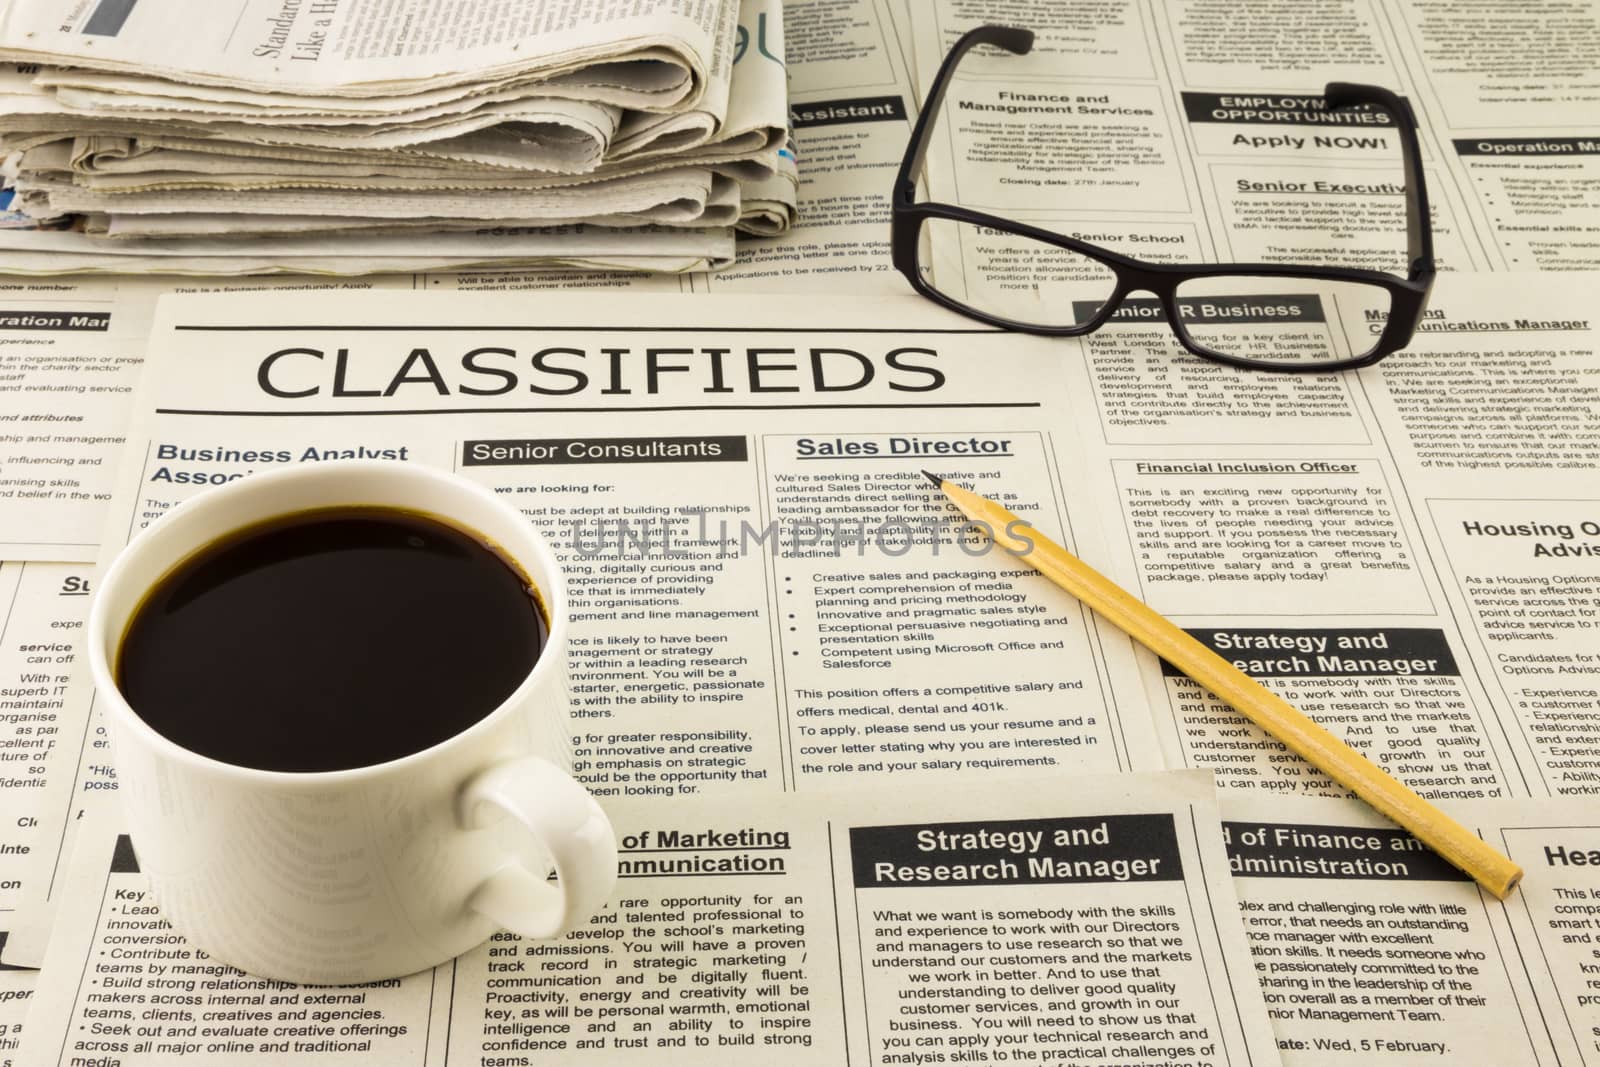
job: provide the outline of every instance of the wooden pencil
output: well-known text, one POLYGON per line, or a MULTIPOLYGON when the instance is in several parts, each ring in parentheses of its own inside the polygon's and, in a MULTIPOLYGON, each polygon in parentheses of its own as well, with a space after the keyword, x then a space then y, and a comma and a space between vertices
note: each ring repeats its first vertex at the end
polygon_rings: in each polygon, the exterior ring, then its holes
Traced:
POLYGON ((1207 689, 1337 782, 1342 784, 1470 876, 1498 899, 1504 899, 1523 877, 1521 868, 1379 767, 1200 642, 997 503, 934 474, 923 471, 967 518, 984 527, 994 542, 1012 552, 1123 631, 1207 689))

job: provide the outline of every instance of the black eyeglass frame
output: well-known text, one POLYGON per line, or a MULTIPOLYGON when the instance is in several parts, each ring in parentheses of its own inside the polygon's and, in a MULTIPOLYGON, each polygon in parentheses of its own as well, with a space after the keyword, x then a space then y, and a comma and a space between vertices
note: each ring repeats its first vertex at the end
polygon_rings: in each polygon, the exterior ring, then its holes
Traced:
POLYGON ((1393 119, 1401 141, 1406 201, 1408 272, 1406 277, 1371 269, 1279 264, 1152 264, 1062 234, 950 204, 917 200, 916 180, 923 167, 932 129, 957 63, 975 45, 993 45, 1020 56, 1031 51, 1035 34, 1028 29, 988 24, 967 32, 956 42, 940 66, 913 130, 896 179, 892 199, 891 240, 892 263, 918 293, 952 310, 991 325, 1046 336, 1082 336, 1105 324, 1130 292, 1146 290, 1157 296, 1174 334, 1186 350, 1202 357, 1241 368, 1287 372, 1324 373, 1371 365, 1409 343, 1424 314, 1436 271, 1428 204, 1415 116, 1404 99, 1383 87, 1341 82, 1328 83, 1324 94, 1330 110, 1369 105, 1382 109, 1393 119), (1388 319, 1372 350, 1344 360, 1310 364, 1260 362, 1209 349, 1190 338, 1178 312, 1177 287, 1187 280, 1220 276, 1283 277, 1362 283, 1382 287, 1391 295, 1388 319), (1045 326, 1008 319, 970 306, 932 287, 918 270, 918 240, 924 223, 935 218, 991 228, 1071 251, 1101 263, 1116 273, 1116 288, 1090 321, 1072 326, 1045 326))

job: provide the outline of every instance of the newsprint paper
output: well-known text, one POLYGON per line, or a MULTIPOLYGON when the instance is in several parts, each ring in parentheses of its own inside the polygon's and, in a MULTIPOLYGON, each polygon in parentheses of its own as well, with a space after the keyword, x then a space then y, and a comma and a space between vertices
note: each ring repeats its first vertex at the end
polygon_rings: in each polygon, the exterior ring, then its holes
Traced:
MULTIPOLYGON (((299 293, 290 322, 281 296, 232 294, 163 300, 152 340, 101 551, 106 557, 173 505, 208 487, 278 465, 364 457, 435 465, 484 483, 526 512, 564 564, 571 614, 572 729, 579 776, 601 798, 830 790, 859 783, 1163 769, 1131 641, 1017 560, 998 558, 977 533, 964 534, 918 468, 989 472, 982 483, 1089 558, 1105 559, 1097 521, 1077 478, 1069 391, 1055 370, 1059 348, 980 327, 916 298, 836 303, 823 323, 807 301, 551 295, 508 301, 494 294, 299 293)), ((11 830, 0 906, 12 907, 5 962, 38 964, 76 813, 114 784, 85 683, 40 693, 33 681, 14 711, 63 736, 41 761, 40 786, 7 790, 37 821, 11 830)))
MULTIPOLYGON (((512 308, 492 295, 304 294, 294 323, 272 295, 168 302, 141 388, 103 551, 204 486, 284 463, 364 454, 449 467, 507 494, 544 530, 567 567, 574 608, 572 740, 584 782, 603 797, 829 791, 843 785, 1188 767, 1213 771, 1223 789, 1278 795, 1343 795, 1343 790, 1029 570, 959 528, 919 474, 927 467, 993 494, 1436 802, 1593 794, 1600 784, 1594 631, 1600 560, 1593 431, 1600 352, 1589 274, 1442 277, 1413 348, 1356 375, 1255 375, 1176 355, 1164 324, 1113 324, 1089 338, 1051 340, 994 332, 914 298, 831 302, 824 320, 807 301, 529 296, 512 308)), ((15 657, 29 733, 41 772, 7 776, 6 798, 36 821, 6 829, 7 962, 38 963, 77 814, 114 786, 87 685, 73 684, 70 658, 46 669, 15 657)), ((29 579, 14 632, 19 642, 59 642, 52 578, 29 579)), ((1358 338, 1372 327, 1360 312, 1302 302, 1310 328, 1358 338)))
POLYGON ((706 58, 715 21, 727 4, 680 0, 619 5, 588 2, 527 6, 508 2, 405 8, 375 0, 251 0, 229 8, 192 4, 143 7, 124 0, 102 0, 67 13, 46 3, 10 3, 0 14, 0 47, 13 59, 123 72, 195 86, 223 86, 222 98, 268 106, 291 106, 295 95, 325 94, 340 99, 348 108, 395 109, 394 98, 434 91, 434 97, 455 98, 494 87, 567 75, 569 87, 605 87, 630 90, 660 107, 698 98, 706 89, 706 58))
POLYGON ((609 805, 621 843, 621 890, 590 923, 553 942, 527 942, 507 933, 428 973, 356 987, 303 987, 246 976, 188 945, 152 906, 134 848, 109 810, 83 832, 22 1053, 30 1065, 129 1067, 172 1063, 501 1067, 544 1063, 643 1064, 981 1064, 1004 1063, 1269 1065, 1277 1059, 1238 918, 1208 775, 1190 773, 1037 782, 1020 792, 918 789, 834 795, 798 806, 774 796, 735 805, 696 796, 609 805))
POLYGON ((1589 983, 1599 960, 1594 931, 1600 905, 1590 864, 1600 860, 1600 822, 1592 804, 1573 798, 1446 804, 1448 813, 1510 856, 1527 872, 1518 890, 1502 903, 1357 800, 1260 798, 1223 794, 1223 833, 1252 959, 1285 1067, 1306 1067, 1376 1057, 1384 1064, 1444 1063, 1514 1065, 1594 1063, 1600 1029, 1600 1000, 1589 983))
MULTIPOLYGON (((1593 489, 1596 345, 1590 275, 1443 277, 1413 349, 1355 375, 1257 376, 1174 356, 1159 324, 1114 325, 1088 339, 1047 340, 992 331, 916 299, 810 301, 529 296, 512 308, 490 295, 304 294, 291 321, 274 295, 168 299, 159 310, 101 551, 106 553, 202 487, 282 464, 362 455, 448 467, 504 493, 544 530, 567 568, 574 612, 571 729, 575 773, 610 805, 707 803, 754 814, 786 791, 820 814, 841 789, 887 787, 911 810, 921 795, 985 781, 1010 803, 1086 774, 1191 765, 1247 803, 1225 828, 1256 976, 1283 1055, 1308 1063, 1381 1039, 1387 1062, 1422 1063, 1470 1053, 1484 1011, 1508 1062, 1573 1062, 1594 1043, 1587 867, 1600 853, 1585 806, 1596 782, 1593 624, 1599 537, 1593 489), (1109 572, 1437 802, 1484 801, 1467 823, 1529 869, 1526 891, 1501 908, 1333 795, 1342 792, 1024 567, 964 532, 919 476, 923 466, 979 487, 1109 572), (1254 923, 1249 902, 1294 903, 1296 923, 1254 923), (1330 871, 1342 877, 1318 912, 1298 910, 1330 871), (1338 914, 1357 891, 1373 915, 1338 914), (1378 1033, 1341 1033, 1338 1022, 1373 1023, 1378 1033)), ((90 690, 69 660, 45 670, 18 658, 14 670, 33 692, 11 739, 42 755, 41 787, 6 788, 33 821, 7 830, 8 962, 44 962, 47 924, 84 884, 68 867, 74 831, 115 789, 90 690)), ((64 571, 30 568, 17 581, 16 641, 45 645, 75 620, 64 571)), ((484 1036, 438 1006, 475 981, 460 964, 424 992, 424 1057, 461 1039, 480 1063, 484 1036)), ((1293 329, 1322 329, 1347 344, 1372 327, 1358 310, 1311 300, 1293 329)), ((1001 1062, 1004 1045, 960 1047, 890 1046, 852 1045, 849 1058, 944 1054, 946 1062, 1001 1062)), ((78 1000, 40 1012, 58 1042, 92 1025, 78 1000)), ((102 891, 115 847, 113 825, 99 841, 102 891)), ((84 953, 100 935, 61 911, 84 953)), ((41 1006, 73 971, 50 963, 41 1006)))

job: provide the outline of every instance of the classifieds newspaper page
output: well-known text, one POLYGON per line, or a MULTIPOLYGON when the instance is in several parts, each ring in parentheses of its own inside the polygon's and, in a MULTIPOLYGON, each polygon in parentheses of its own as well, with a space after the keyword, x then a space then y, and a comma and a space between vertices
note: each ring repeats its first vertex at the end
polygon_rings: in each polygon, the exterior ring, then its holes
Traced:
POLYGON ((1438 1062, 1532 1064, 1593 1062, 1600 1007, 1585 977, 1596 964, 1593 929, 1600 908, 1587 867, 1600 848, 1592 805, 1577 797, 1447 804, 1450 814, 1518 862, 1527 873, 1518 890, 1502 903, 1359 801, 1246 797, 1231 793, 1223 798, 1223 834, 1253 961, 1285 1064, 1321 1064, 1365 1057, 1395 1064, 1438 1062))
MULTIPOLYGON (((572 744, 579 776, 602 798, 832 788, 842 781, 1161 768, 1129 640, 975 533, 964 533, 921 471, 925 466, 979 480, 1092 557, 1100 554, 1098 522, 1073 486, 1070 405, 1050 345, 1030 346, 938 310, 919 298, 830 305, 830 326, 805 302, 638 297, 622 307, 609 297, 560 294, 508 303, 489 294, 397 294, 354 315, 354 294, 299 294, 295 306, 307 327, 283 323, 281 298, 208 294, 192 306, 236 314, 178 322, 156 335, 105 545, 107 557, 172 505, 208 487, 292 463, 359 457, 435 464, 487 484, 529 514, 564 563, 574 629, 570 651, 572 744), (1072 524, 1083 523, 1092 541, 1076 542, 1072 524)), ((49 781, 50 815, 30 830, 29 879, 19 889, 6 962, 38 965, 49 933, 49 907, 82 809, 115 785, 87 686, 64 695, 62 739, 49 781)))
POLYGON ((17 1054, 25 1031, 37 976, 36 971, 13 968, 0 968, 0 1067, 13 1067, 22 1063, 17 1054))
MULTIPOLYGON (((1594 274, 1545 275, 1499 292, 1487 279, 1447 283, 1430 307, 1422 332, 1403 357, 1359 375, 1383 444, 1394 459, 1420 536, 1421 558, 1430 561, 1448 611, 1462 632, 1461 650, 1508 742, 1520 794, 1593 796, 1600 791, 1600 482, 1600 388, 1600 322, 1593 313, 1594 274)), ((1435 710, 1421 692, 1412 711, 1435 710)))
POLYGON ((1491 267, 1514 270, 1574 270, 1600 267, 1600 203, 1593 195, 1600 177, 1600 91, 1593 74, 1600 53, 1594 8, 1570 8, 1554 0, 1484 5, 1392 0, 1377 6, 1381 22, 1397 42, 1403 66, 1414 72, 1412 87, 1434 129, 1436 143, 1461 191, 1491 267))
MULTIPOLYGON (((1597 594, 1600 589, 1595 375, 1600 373, 1600 335, 1592 310, 1593 275, 1570 273, 1540 277, 1442 274, 1421 328, 1408 349, 1355 374, 1285 375, 1233 370, 1188 357, 1168 359, 1156 346, 1166 325, 1110 326, 1086 338, 1081 387, 1099 396, 1099 492, 1129 587, 1208 646, 1267 685, 1430 800, 1593 794, 1597 788, 1597 594), (1171 397, 1169 408, 1119 406, 1128 390, 1171 397)), ((1222 788, 1336 795, 1343 790, 1189 680, 1149 658, 1147 674, 1172 766, 1210 767, 1222 788)), ((1321 328, 1356 342, 1373 327, 1364 314, 1329 301, 1321 328)))
POLYGON ((1520 952, 1528 962, 1528 975, 1537 993, 1544 1023, 1562 1063, 1600 1063, 1600 995, 1595 984, 1600 968, 1600 891, 1596 890, 1593 868, 1600 863, 1600 830, 1592 802, 1563 798, 1502 804, 1475 804, 1461 807, 1460 815, 1528 872, 1520 893, 1500 905, 1520 952))
MULTIPOLYGON (((947 48, 968 28, 997 20, 1036 31, 1034 51, 1023 57, 982 49, 965 58, 944 106, 928 160, 929 196, 1053 229, 1148 261, 1307 263, 1403 270, 1407 266, 1399 137, 1391 116, 1374 109, 1329 110, 1322 92, 1329 81, 1375 84, 1405 96, 1417 115, 1438 260, 1443 269, 1568 270, 1600 267, 1600 208, 1593 195, 1600 152, 1600 117, 1591 70, 1600 58, 1592 12, 1556 2, 1425 3, 1418 0, 1367 0, 1316 10, 1284 0, 1244 7, 1212 0, 1120 2, 1089 7, 1021 0, 999 18, 989 6, 964 0, 938 0, 919 10, 915 28, 918 73, 926 86, 947 48)), ((983 299, 1018 285, 1048 288, 1070 269, 1044 256, 1024 270, 1011 243, 978 229, 946 227, 933 232, 939 282, 960 297, 983 299)))
MULTIPOLYGON (((1544 1012, 1528 979, 1529 968, 1538 964, 1537 953, 1513 936, 1501 905, 1462 873, 1360 802, 1340 799, 1244 797, 1230 792, 1223 797, 1223 833, 1257 976, 1285 1065, 1374 1060, 1387 1064, 1461 1062, 1527 1065, 1558 1063, 1544 1012)), ((1544 871, 1531 865, 1519 896, 1538 895, 1544 871)), ((1510 812, 1509 803, 1477 810, 1510 812)))
POLYGON ((103 281, 52 281, 12 278, 0 283, 0 559, 76 562, 93 559, 116 471, 123 431, 142 356, 154 300, 142 300, 116 284, 103 281))
POLYGON ((1130 663, 1126 636, 1101 631, 1083 606, 957 523, 920 470, 935 465, 977 481, 1072 538, 1077 523, 1100 536, 1056 453, 1072 405, 1051 345, 1027 345, 911 298, 832 302, 825 323, 806 300, 614 300, 570 295, 508 304, 467 294, 305 297, 295 307, 305 325, 284 321, 279 302, 243 297, 162 301, 169 316, 156 330, 106 552, 203 487, 298 463, 365 457, 442 466, 494 489, 531 518, 563 563, 569 599, 573 738, 580 776, 599 796, 662 796, 702 791, 834 788, 842 781, 1068 769, 1132 770, 1157 762, 1139 692, 1116 684, 1130 663), (212 358, 224 342, 236 358, 212 358))
MULTIPOLYGON (((30 918, 26 901, 45 892, 63 829, 74 801, 72 776, 85 742, 81 708, 75 706, 76 665, 92 582, 90 564, 0 563, 0 789, 6 815, 0 828, 0 934, 8 935, 0 950, 9 954, 10 940, 30 918)), ((108 760, 103 742, 97 758, 108 760)))
POLYGON ((92 570, 112 495, 156 299, 163 292, 353 290, 411 286, 410 276, 377 276, 351 280, 262 279, 197 281, 20 279, 6 285, 15 328, 0 327, 0 363, 12 370, 4 386, 16 403, 0 414, 6 448, 0 461, 0 528, 9 532, 0 554, 0 677, 0 804, 8 814, 0 846, 0 960, 7 964, 38 966, 51 928, 47 902, 70 854, 73 827, 86 806, 115 787, 108 738, 93 711, 95 696, 77 652, 93 584, 92 570))
POLYGON ((164 292, 246 291, 265 290, 287 294, 312 289, 357 290, 412 287, 410 275, 379 275, 353 279, 272 278, 183 280, 62 278, 52 279, 13 277, 0 281, 0 560, 84 562, 96 559, 156 300, 164 292))
POLYGON ((983 1064, 1004 1062, 1270 1064, 1278 1060, 1238 918, 1208 776, 1189 773, 1032 783, 1024 797, 924 786, 893 792, 842 792, 799 806, 772 795, 742 803, 736 816, 711 797, 609 804, 621 844, 621 878, 614 899, 585 926, 555 942, 527 942, 506 933, 431 972, 357 988, 301 987, 246 976, 207 957, 158 916, 133 845, 108 809, 86 825, 28 1031, 25 1063, 66 1065, 97 1058, 108 1067, 170 1062, 478 1065, 546 1062, 747 1063, 983 1064))

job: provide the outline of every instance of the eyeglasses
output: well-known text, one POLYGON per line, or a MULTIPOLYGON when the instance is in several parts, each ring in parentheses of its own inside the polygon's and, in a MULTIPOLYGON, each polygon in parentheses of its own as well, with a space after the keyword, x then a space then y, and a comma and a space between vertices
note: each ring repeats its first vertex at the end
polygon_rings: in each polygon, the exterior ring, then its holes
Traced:
POLYGON ((1388 113, 1400 138, 1405 183, 1408 267, 1406 277, 1369 269, 1277 264, 1172 265, 1145 262, 1072 237, 949 204, 917 201, 917 186, 935 120, 957 64, 974 45, 993 45, 1018 55, 1031 51, 1034 35, 1028 30, 989 24, 964 34, 943 61, 918 118, 896 179, 892 202, 892 263, 919 293, 953 310, 992 325, 1043 335, 1079 337, 1109 322, 1167 323, 1185 349, 1199 356, 1238 367, 1287 372, 1323 372, 1369 365, 1409 343, 1422 317, 1435 273, 1430 220, 1414 116, 1405 100, 1382 87, 1330 82, 1324 92, 1328 109, 1372 106, 1388 113), (977 284, 960 293, 942 283, 932 261, 935 251, 953 249, 976 265, 977 284), (1342 338, 1341 320, 1360 323, 1357 336, 1342 338), (1155 297, 1128 299, 1130 293, 1143 290, 1155 297))

